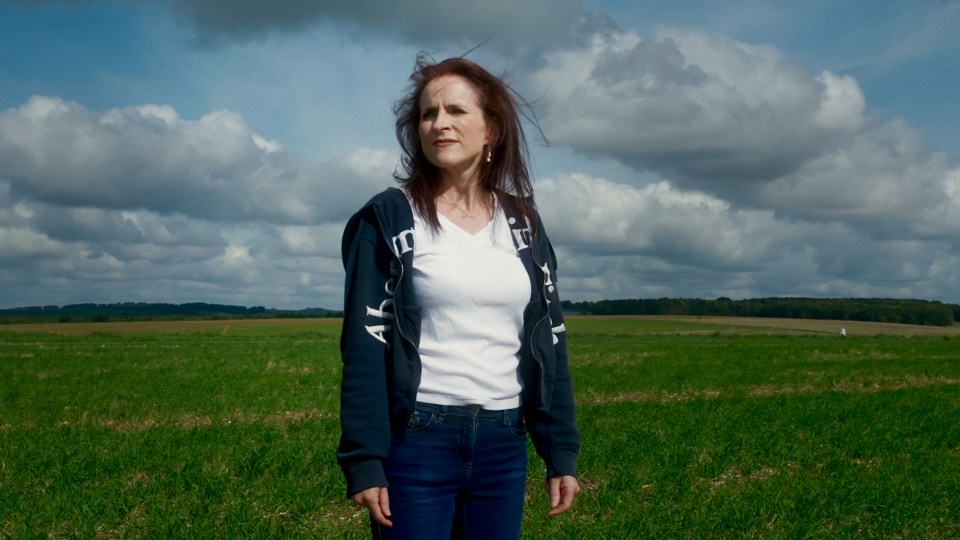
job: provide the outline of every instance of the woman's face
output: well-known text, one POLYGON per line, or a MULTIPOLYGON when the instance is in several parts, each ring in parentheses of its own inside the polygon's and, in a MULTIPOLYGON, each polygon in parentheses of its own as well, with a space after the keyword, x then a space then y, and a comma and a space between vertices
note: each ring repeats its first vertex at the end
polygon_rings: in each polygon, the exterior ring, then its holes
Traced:
POLYGON ((419 101, 420 115, 419 131, 420 143, 426 158, 443 172, 445 178, 472 178, 475 174, 485 156, 484 147, 491 139, 478 93, 471 84, 460 76, 446 75, 437 78, 427 84, 422 93, 419 101))

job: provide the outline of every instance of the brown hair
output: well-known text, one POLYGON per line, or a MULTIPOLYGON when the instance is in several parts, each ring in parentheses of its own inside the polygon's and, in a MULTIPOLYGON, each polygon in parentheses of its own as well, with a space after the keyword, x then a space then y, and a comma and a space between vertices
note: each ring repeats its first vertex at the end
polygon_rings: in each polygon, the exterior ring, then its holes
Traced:
MULTIPOLYGON (((503 81, 472 61, 462 58, 450 58, 437 63, 425 53, 419 53, 411 78, 411 84, 405 96, 394 105, 397 138, 402 150, 401 169, 393 174, 410 196, 416 211, 436 230, 440 228, 435 201, 441 188, 441 177, 438 169, 426 157, 422 149, 419 135, 420 113, 420 97, 427 84, 436 78, 447 75, 458 76, 469 82, 479 95, 486 122, 495 136, 490 146, 492 157, 491 163, 483 161, 479 171, 479 187, 489 195, 499 191, 517 195, 516 209, 528 219, 532 227, 536 226, 533 190, 526 162, 529 154, 519 111, 530 109, 530 105, 503 81)), ((535 118, 531 113, 522 115, 536 124, 535 118)))

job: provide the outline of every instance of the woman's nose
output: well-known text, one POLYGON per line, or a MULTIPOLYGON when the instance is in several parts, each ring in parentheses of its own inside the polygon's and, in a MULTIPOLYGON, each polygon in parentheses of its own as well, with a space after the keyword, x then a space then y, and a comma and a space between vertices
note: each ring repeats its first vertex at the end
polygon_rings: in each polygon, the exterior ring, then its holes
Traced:
POLYGON ((439 111, 436 116, 434 124, 434 129, 439 130, 445 129, 449 127, 449 115, 443 111, 439 111))

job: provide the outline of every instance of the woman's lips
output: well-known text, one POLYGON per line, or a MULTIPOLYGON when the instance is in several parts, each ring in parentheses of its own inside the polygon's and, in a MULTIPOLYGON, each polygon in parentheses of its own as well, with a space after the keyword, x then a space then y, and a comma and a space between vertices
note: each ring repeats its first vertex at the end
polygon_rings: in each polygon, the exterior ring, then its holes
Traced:
POLYGON ((441 140, 436 140, 433 144, 437 147, 447 147, 452 145, 456 143, 456 141, 448 139, 439 139, 441 140))

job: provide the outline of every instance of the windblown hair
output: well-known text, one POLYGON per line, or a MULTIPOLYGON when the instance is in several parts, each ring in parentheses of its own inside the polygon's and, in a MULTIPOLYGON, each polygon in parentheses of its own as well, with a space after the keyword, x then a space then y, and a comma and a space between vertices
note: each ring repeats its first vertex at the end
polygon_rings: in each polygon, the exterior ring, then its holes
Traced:
POLYGON ((487 125, 495 136, 491 144, 492 162, 481 161, 479 172, 479 187, 488 196, 501 191, 516 196, 516 209, 529 220, 531 227, 536 227, 534 193, 526 163, 529 154, 521 118, 528 118, 539 129, 532 113, 520 115, 530 109, 530 105, 503 81, 472 61, 462 58, 449 58, 438 63, 422 52, 418 56, 407 93, 393 106, 396 117, 396 135, 402 151, 401 163, 394 176, 409 194, 416 211, 437 231, 440 227, 435 200, 440 194, 442 183, 439 169, 428 160, 423 151, 419 135, 421 95, 427 85, 436 78, 447 75, 458 76, 469 82, 478 93, 487 125))

